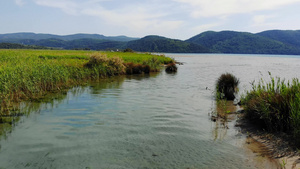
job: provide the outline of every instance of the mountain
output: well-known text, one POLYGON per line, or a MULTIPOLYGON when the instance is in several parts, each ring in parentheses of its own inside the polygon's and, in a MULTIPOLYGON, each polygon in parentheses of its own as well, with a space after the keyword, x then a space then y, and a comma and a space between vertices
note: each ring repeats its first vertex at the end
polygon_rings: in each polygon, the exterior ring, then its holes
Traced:
POLYGON ((66 35, 62 35, 44 34, 26 33, 12 33, 10 34, 0 34, 0 40, 1 42, 14 40, 29 39, 33 40, 52 39, 58 39, 67 41, 71 40, 82 39, 99 39, 104 40, 119 41, 128 42, 126 41, 136 40, 140 38, 135 38, 123 36, 107 36, 96 34, 80 34, 66 35))
MULTIPOLYGON (((40 46, 63 49, 80 49, 103 50, 118 49, 122 50, 128 48, 142 52, 154 52, 177 53, 223 53, 246 54, 277 54, 300 55, 300 30, 295 31, 289 30, 270 30, 254 34, 253 33, 232 31, 223 31, 219 32, 209 31, 201 33, 185 41, 158 36, 153 35, 142 38, 132 38, 124 36, 116 36, 112 37, 96 34, 84 34, 62 35, 44 34, 24 33, 0 34, 0 42, 12 43, 25 45, 40 46)), ((11 49, 14 45, 10 45, 11 49)), ((15 46, 15 47, 22 48, 19 46, 15 46)))
POLYGON ((209 53, 210 51, 209 49, 197 44, 190 43, 179 40, 166 38, 166 37, 157 36, 151 35, 153 36, 147 36, 138 40, 130 41, 127 43, 126 47, 132 49, 136 51, 147 52, 157 52, 176 53, 209 53))
POLYGON ((286 44, 288 44, 296 47, 300 47, 300 30, 292 31, 294 30, 268 30, 270 31, 266 31, 256 34, 270 39, 271 39, 282 42, 286 44))
MULTIPOLYGON (((66 41, 66 40, 57 39, 51 38, 52 39, 47 39, 35 40, 27 39, 19 40, 19 43, 27 45, 31 45, 42 46, 57 48, 66 49, 81 49, 100 50, 112 49, 121 48, 126 44, 126 42, 116 41, 107 40, 95 39, 78 39, 66 41)), ((9 43, 14 43, 12 42, 11 42, 9 43)))
POLYGON ((189 39, 185 41, 187 42, 202 45, 210 49, 214 52, 221 53, 226 53, 247 54, 300 54, 300 48, 274 38, 274 39, 258 34, 254 34, 246 32, 224 31, 219 32, 207 31, 209 32, 204 32, 189 39))
POLYGON ((0 43, 0 49, 51 49, 51 48, 39 46, 26 45, 11 43, 0 43))

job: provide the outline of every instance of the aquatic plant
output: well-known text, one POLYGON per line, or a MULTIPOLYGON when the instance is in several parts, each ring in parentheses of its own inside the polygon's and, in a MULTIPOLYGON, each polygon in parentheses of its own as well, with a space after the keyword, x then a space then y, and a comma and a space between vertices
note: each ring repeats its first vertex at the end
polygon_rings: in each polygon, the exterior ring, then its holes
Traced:
POLYGON ((218 79, 216 83, 216 98, 219 99, 234 100, 235 98, 235 94, 237 91, 239 82, 238 78, 237 78, 233 75, 229 73, 224 73, 226 74, 222 74, 218 79))
POLYGON ((169 73, 173 72, 177 72, 177 67, 175 63, 171 63, 167 64, 165 71, 169 73))
POLYGON ((278 132, 284 132, 291 135, 295 140, 297 144, 299 144, 300 138, 300 84, 298 79, 293 79, 290 83, 290 81, 281 80, 279 77, 273 78, 270 73, 271 78, 270 82, 265 82, 262 78, 257 85, 252 82, 252 90, 247 92, 246 95, 242 97, 241 101, 244 107, 246 113, 245 118, 248 119, 257 125, 269 131, 278 132))

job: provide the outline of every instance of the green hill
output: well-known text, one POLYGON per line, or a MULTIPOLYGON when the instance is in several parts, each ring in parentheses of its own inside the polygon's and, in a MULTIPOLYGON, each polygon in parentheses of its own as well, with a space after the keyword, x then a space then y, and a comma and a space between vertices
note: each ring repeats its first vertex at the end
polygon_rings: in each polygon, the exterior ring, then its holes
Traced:
POLYGON ((39 46, 27 45, 18 44, 10 43, 9 43, 0 43, 0 49, 52 49, 48 47, 39 46))
POLYGON ((227 53, 248 54, 300 54, 300 50, 299 48, 283 42, 266 37, 255 34, 244 32, 224 31, 220 32, 216 32, 208 31, 210 32, 205 32, 195 36, 185 41, 188 42, 193 43, 205 46, 205 47, 209 48, 213 51, 219 53, 227 53))
POLYGON ((147 36, 143 38, 138 40, 128 42, 126 46, 128 48, 130 48, 136 51, 147 52, 158 52, 177 53, 209 53, 210 51, 209 49, 204 47, 200 45, 190 43, 179 40, 171 39, 159 36, 147 36))
POLYGON ((286 44, 291 45, 296 47, 300 47, 300 30, 292 31, 294 30, 269 30, 271 31, 266 31, 256 34, 265 37, 282 42, 286 44))
POLYGON ((81 49, 100 50, 113 49, 122 48, 126 43, 127 42, 115 41, 108 40, 94 39, 79 39, 67 41, 65 40, 50 38, 51 39, 46 39, 36 40, 30 39, 12 40, 8 41, 8 43, 21 44, 39 46, 43 46, 55 48, 66 49, 81 49))
POLYGON ((120 41, 125 42, 138 39, 140 38, 135 38, 123 36, 107 36, 96 34, 80 34, 66 35, 62 35, 44 34, 28 33, 24 32, 26 33, 16 33, 4 34, 0 34, 0 42, 18 40, 29 39, 33 40, 52 39, 58 39, 67 41, 81 39, 97 39, 101 40, 120 41))
POLYGON ((270 30, 255 34, 246 32, 226 31, 217 32, 211 31, 204 32, 185 41, 158 36, 147 36, 141 39, 122 36, 111 37, 97 34, 90 34, 58 35, 46 34, 24 33, 0 34, 0 42, 12 43, 25 45, 42 46, 64 49, 83 49, 100 50, 117 49, 122 50, 128 48, 132 49, 136 51, 147 52, 183 53, 223 53, 246 54, 289 54, 300 55, 300 31, 282 30, 270 30))

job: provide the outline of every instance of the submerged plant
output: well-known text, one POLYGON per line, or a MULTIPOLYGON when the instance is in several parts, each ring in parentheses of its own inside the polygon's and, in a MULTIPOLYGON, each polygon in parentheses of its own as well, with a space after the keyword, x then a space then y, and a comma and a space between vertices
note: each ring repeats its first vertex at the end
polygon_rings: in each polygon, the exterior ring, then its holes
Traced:
POLYGON ((236 93, 238 88, 239 82, 238 78, 237 78, 233 75, 229 73, 224 73, 226 74, 222 74, 218 79, 216 85, 216 98, 219 99, 234 100, 235 98, 235 93, 236 93))

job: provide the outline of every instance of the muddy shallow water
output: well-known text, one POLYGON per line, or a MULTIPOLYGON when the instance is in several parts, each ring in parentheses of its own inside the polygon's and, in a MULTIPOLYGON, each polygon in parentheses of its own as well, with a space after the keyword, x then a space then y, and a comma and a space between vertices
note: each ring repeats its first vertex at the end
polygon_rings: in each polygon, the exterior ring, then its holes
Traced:
POLYGON ((93 83, 85 87, 75 88, 69 91, 64 99, 51 103, 39 105, 39 109, 34 111, 27 117, 23 117, 13 130, 0 140, 0 168, 121 168, 259 168, 267 166, 271 168, 272 163, 266 162, 260 163, 253 152, 245 147, 246 136, 240 133, 240 128, 234 127, 235 119, 228 122, 226 126, 210 120, 210 113, 216 109, 213 97, 214 83, 221 73, 227 72, 232 73, 240 79, 240 94, 251 87, 250 83, 263 77, 269 79, 268 70, 273 75, 288 79, 299 77, 300 67, 300 57, 292 56, 242 55, 219 55, 209 54, 205 55, 193 54, 186 55, 178 54, 166 54, 185 64, 179 66, 178 72, 174 74, 168 74, 163 71, 157 74, 134 76, 124 76, 107 79, 97 83, 93 83))

